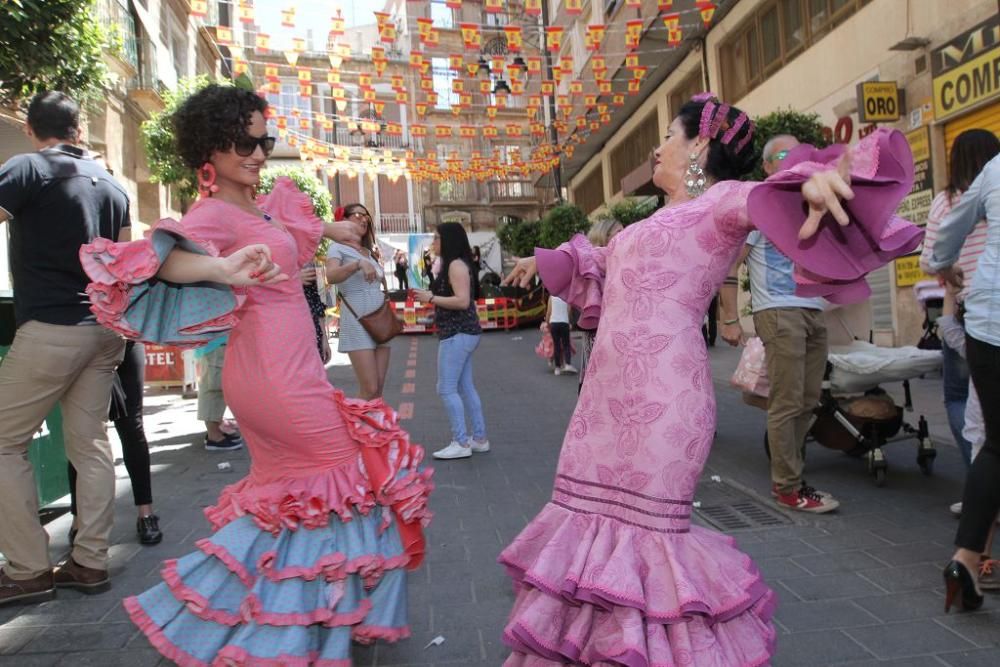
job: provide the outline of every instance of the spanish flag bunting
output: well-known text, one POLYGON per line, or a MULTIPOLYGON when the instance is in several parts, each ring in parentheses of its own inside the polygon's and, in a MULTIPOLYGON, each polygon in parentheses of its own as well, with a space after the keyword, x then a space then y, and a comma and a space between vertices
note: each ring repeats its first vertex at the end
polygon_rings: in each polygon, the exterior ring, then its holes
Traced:
POLYGON ((426 100, 429 105, 437 105, 439 100, 439 96, 437 92, 432 90, 426 94, 426 100))
POLYGON ((479 67, 478 63, 474 62, 465 63, 466 70, 468 77, 474 77, 477 75, 479 67))
POLYGON ((386 60, 385 52, 385 48, 381 46, 371 46, 371 55, 373 62, 384 61, 386 60))
POLYGON ((384 73, 388 64, 388 61, 384 59, 380 60, 374 60, 373 63, 374 69, 377 76, 381 77, 384 73))
POLYGON ((418 34, 423 40, 433 29, 433 18, 417 17, 418 34))
POLYGON ((472 101, 472 97, 471 93, 463 93, 459 95, 459 106, 464 109, 466 109, 471 106, 472 101))
POLYGON ((497 115, 497 107, 493 106, 488 106, 487 109, 487 114, 488 118, 493 119, 495 119, 497 115))
POLYGON ((311 121, 307 118, 300 118, 298 126, 300 130, 311 130, 311 121))
POLYGON ((559 59, 558 69, 562 70, 564 74, 568 76, 572 74, 574 68, 574 64, 573 59, 571 55, 564 55, 559 59))
POLYGON ((530 123, 530 131, 533 136, 544 136, 545 131, 543 123, 536 123, 530 123))
POLYGON ((540 95, 532 95, 528 97, 528 108, 540 108, 542 104, 542 99, 540 95))
POLYGON ((301 53, 293 49, 287 49, 283 53, 287 62, 290 66, 296 66, 300 54, 301 53))
POLYGON ((498 136, 498 132, 497 128, 493 125, 487 125, 483 127, 483 136, 489 138, 494 138, 498 136))
POLYGON ((249 64, 247 61, 240 59, 234 59, 233 66, 233 72, 236 77, 242 74, 249 74, 249 64))
POLYGON ((520 80, 512 80, 510 86, 511 84, 511 94, 517 96, 522 95, 525 91, 525 82, 520 80))
POLYGON ((523 45, 523 32, 521 26, 509 25, 504 27, 504 31, 507 41, 507 48, 510 53, 517 53, 521 52, 523 45))
POLYGON ((208 13, 208 4, 207 0, 193 0, 190 4, 190 15, 196 18, 205 18, 208 13))
POLYGON ((585 106, 592 107, 596 106, 597 102, 597 95, 593 94, 587 94, 584 98, 585 102, 585 106))
POLYGON ((308 98, 312 96, 313 92, 313 88, 312 84, 300 84, 299 89, 299 93, 300 97, 308 98))
POLYGON ((255 40, 255 48, 261 51, 265 51, 270 49, 270 36, 265 33, 257 33, 255 40))
POLYGON ((574 95, 579 95, 583 93, 583 82, 579 80, 575 80, 570 82, 569 87, 570 93, 574 95))
POLYGON ((390 44, 395 42, 397 38, 397 30, 395 24, 387 22, 383 27, 379 29, 380 39, 381 42, 390 44))
POLYGON ((425 59, 419 71, 422 76, 429 76, 431 68, 431 62, 429 59, 425 59))
POLYGON ((298 53, 304 53, 306 44, 304 38, 293 38, 293 44, 292 49, 298 53))
POLYGON ((547 49, 551 52, 558 53, 561 49, 562 39, 564 32, 564 28, 561 26, 547 26, 545 29, 546 41, 547 49))
POLYGON ((607 71, 608 67, 606 63, 606 56, 600 56, 596 55, 591 58, 591 63, 592 71, 596 74, 607 71))
POLYGON ((224 26, 217 26, 216 33, 216 40, 221 45, 233 45, 233 35, 232 28, 224 26))
POLYGON ((428 32, 426 36, 422 39, 422 43, 428 46, 440 46, 440 33, 438 29, 433 29, 428 32))
POLYGON ((503 0, 484 0, 484 8, 485 12, 490 13, 499 13, 503 11, 503 0))
POLYGON ((529 56, 527 59, 527 70, 529 75, 536 75, 541 74, 542 66, 542 58, 539 56, 529 56))
POLYGON ((317 124, 324 130, 329 130, 333 129, 333 121, 325 116, 325 114, 318 114, 316 120, 317 124))
POLYGON ((464 59, 461 54, 451 54, 448 61, 449 63, 449 69, 459 72, 463 69, 464 59))
POLYGON ((628 80, 628 88, 627 88, 629 95, 637 95, 641 87, 641 80, 636 79, 628 80))
POLYGON ((558 108, 564 111, 571 108, 570 95, 558 95, 556 99, 556 103, 558 108))
POLYGON ((600 93, 605 95, 612 93, 613 86, 611 80, 601 80, 598 84, 598 89, 600 93))
POLYGON ((714 3, 710 2, 702 3, 699 2, 699 12, 705 27, 709 29, 713 17, 717 7, 714 3))
POLYGON ((424 56, 422 52, 416 51, 411 51, 409 57, 409 64, 411 68, 419 69, 422 65, 424 61, 424 56))
POLYGON ((497 76, 502 76, 505 66, 505 60, 504 56, 500 55, 494 55, 491 60, 491 69, 493 73, 497 76))
POLYGON ((334 37, 339 37, 344 34, 345 24, 345 19, 340 15, 340 11, 338 10, 336 15, 331 18, 331 24, 330 35, 334 37))
POLYGON ((460 93, 464 91, 464 80, 460 78, 452 79, 452 88, 453 92, 460 93))
POLYGON ((571 72, 567 72, 560 68, 555 68, 553 71, 554 80, 556 84, 561 84, 562 80, 570 76, 571 72))
POLYGON ((682 32, 680 26, 680 13, 671 13, 663 16, 663 21, 667 31, 667 36, 668 44, 672 46, 679 44, 682 38, 682 32))
POLYGON ((508 72, 509 76, 512 81, 522 81, 522 77, 524 69, 522 65, 512 64, 508 66, 508 72))
POLYGON ((585 116, 578 116, 575 120, 576 127, 580 129, 586 128, 587 120, 585 116))
POLYGON ((435 137, 440 138, 448 138, 453 136, 452 126, 447 125, 435 125, 435 137))
POLYGON ((407 104, 409 99, 408 92, 405 90, 397 90, 395 96, 395 101, 400 104, 407 104))
POLYGON ((334 51, 328 53, 328 58, 332 69, 337 70, 341 68, 343 61, 343 57, 339 55, 334 51))
POLYGON ((340 85, 331 86, 331 97, 336 100, 342 100, 346 99, 346 92, 344 88, 340 85))
POLYGON ((464 45, 466 50, 478 50, 482 45, 482 37, 479 24, 473 23, 459 23, 464 45))
POLYGON ((430 76, 421 76, 420 83, 420 90, 425 91, 433 91, 433 78, 430 76))
POLYGON ((582 12, 582 0, 564 0, 564 10, 567 15, 580 15, 582 12))
POLYGON ((400 123, 393 122, 389 122, 386 127, 386 131, 388 135, 395 136, 400 136, 402 133, 402 127, 400 123))
POLYGON ((507 137, 522 137, 522 127, 520 124, 512 123, 507 123, 505 130, 507 137))
POLYGON ((603 124, 607 124, 610 123, 611 119, 611 115, 610 114, 606 112, 602 112, 600 116, 600 119, 603 124))
POLYGON ((621 94, 614 94, 612 101, 613 106, 619 107, 624 106, 625 100, 625 95, 621 94))
POLYGON ((415 137, 426 137, 428 132, 426 126, 422 124, 413 124, 410 128, 411 134, 415 137))
POLYGON ((487 79, 479 80, 479 92, 484 95, 488 95, 491 94, 492 86, 491 81, 487 79))
POLYGON ((501 91, 494 93, 495 104, 497 108, 502 109, 506 109, 508 105, 507 102, 507 93, 501 91))
POLYGON ((626 0, 625 5, 627 8, 641 9, 642 5, 642 0, 626 0))
POLYGON ((294 28, 295 26, 296 8, 293 6, 282 10, 281 11, 281 26, 287 28, 294 28))
POLYGON ((384 111, 386 103, 383 101, 376 101, 372 106, 377 116, 381 116, 384 111))
MULTIPOLYGON (((349 60, 351 53, 351 48, 349 44, 342 43, 338 43, 335 47, 336 52, 341 58, 345 60, 349 60)), ((380 49, 380 47, 373 47, 373 55, 376 49, 380 49)))
POLYGON ((238 17, 240 22, 245 23, 253 23, 255 19, 254 14, 254 9, 251 0, 240 0, 240 5, 238 9, 238 17))
POLYGON ((536 107, 526 107, 526 113, 529 119, 533 119, 537 118, 538 113, 539 109, 536 107))
POLYGON ((428 108, 428 104, 425 102, 417 102, 415 105, 416 112, 418 117, 422 117, 426 115, 428 108))
POLYGON ((279 66, 275 64, 269 64, 265 66, 265 78, 270 81, 275 81, 279 80, 279 66))
POLYGON ((404 87, 404 79, 403 75, 399 74, 391 75, 391 87, 395 90, 402 90, 404 87))
POLYGON ((608 104, 604 103, 602 103, 597 105, 598 113, 602 115, 607 114, 609 109, 608 104))
POLYGON ((625 45, 628 50, 633 50, 638 47, 644 24, 643 19, 635 19, 627 22, 626 24, 625 45))
POLYGON ((455 10, 461 10, 462 6, 462 0, 445 0, 445 3, 448 8, 455 10))
POLYGON ((663 12, 664 11, 670 11, 673 6, 673 0, 658 0, 657 4, 659 11, 663 12))
POLYGON ((541 91, 543 95, 553 95, 555 87, 555 82, 551 80, 543 80, 541 83, 541 91))
POLYGON ((287 117, 283 115, 276 116, 276 127, 279 129, 287 129, 287 117))
POLYGON ((311 69, 304 67, 298 67, 297 70, 297 76, 300 83, 308 83, 312 81, 312 74, 311 69))
POLYGON ((635 80, 640 80, 644 77, 648 70, 648 66, 638 66, 632 69, 632 78, 635 80))
POLYGON ((372 102, 376 100, 376 91, 373 89, 366 89, 361 91, 362 93, 362 100, 368 102, 372 102))
POLYGON ((359 87, 366 88, 371 87, 373 83, 373 77, 371 73, 367 72, 360 72, 358 75, 358 83, 359 87))
POLYGON ((625 65, 626 69, 634 69, 639 67, 639 54, 627 54, 625 58, 625 65))
POLYGON ((459 134, 461 138, 475 138, 476 134, 476 127, 474 126, 464 125, 460 127, 460 132, 459 134))
POLYGON ((529 16, 540 16, 542 12, 542 4, 543 0, 524 0, 524 13, 529 16))
POLYGON ((585 37, 585 45, 588 50, 595 51, 600 49, 606 34, 606 26, 599 24, 592 24, 587 26, 587 31, 585 37))
POLYGON ((389 13, 375 11, 377 12, 373 12, 374 16, 375 16, 377 28, 380 30, 389 21, 390 17, 389 13))

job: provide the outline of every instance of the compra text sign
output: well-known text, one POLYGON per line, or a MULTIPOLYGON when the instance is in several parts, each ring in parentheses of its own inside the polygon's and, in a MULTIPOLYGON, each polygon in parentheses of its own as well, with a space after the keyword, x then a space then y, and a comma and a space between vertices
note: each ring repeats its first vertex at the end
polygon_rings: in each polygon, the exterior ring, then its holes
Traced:
POLYGON ((934 97, 935 118, 939 120, 950 117, 983 101, 995 97, 1000 97, 1000 13, 934 50, 931 55, 934 97))

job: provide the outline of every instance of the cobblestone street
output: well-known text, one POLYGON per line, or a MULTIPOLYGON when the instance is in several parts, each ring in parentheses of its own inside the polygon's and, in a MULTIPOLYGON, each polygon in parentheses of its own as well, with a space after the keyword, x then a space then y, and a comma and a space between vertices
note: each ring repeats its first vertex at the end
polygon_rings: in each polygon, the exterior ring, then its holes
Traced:
MULTIPOLYGON (((940 397, 940 378, 914 381, 915 414, 927 414, 939 451, 933 477, 923 476, 916 463, 916 442, 894 443, 885 449, 890 462, 887 486, 878 489, 860 461, 811 444, 806 462, 809 483, 834 494, 841 502, 840 511, 828 516, 794 515, 777 510, 770 501, 768 468, 762 445, 764 412, 744 405, 727 383, 738 357, 737 351, 718 347, 711 350, 719 408, 718 438, 697 495, 699 523, 726 527, 756 561, 779 596, 777 666, 853 665, 982 666, 1000 664, 1000 600, 992 595, 979 613, 944 615, 940 568, 949 556, 956 523, 947 508, 960 497, 963 470, 957 450, 949 443, 940 397)), ((537 330, 485 334, 475 358, 476 380, 485 408, 493 451, 470 459, 435 463, 434 521, 429 531, 427 563, 411 576, 409 605, 413 638, 398 644, 356 649, 356 665, 500 665, 507 654, 500 635, 514 596, 508 579, 494 559, 548 498, 560 444, 576 398, 576 376, 553 377, 534 353, 537 330)), ((0 665, 27 667, 54 665, 166 665, 127 619, 120 599, 156 584, 161 560, 185 555, 210 530, 200 510, 249 469, 247 453, 219 454, 201 449, 202 427, 195 417, 195 402, 170 392, 148 394, 146 428, 152 444, 154 499, 166 538, 161 545, 143 548, 136 543, 128 481, 121 464, 112 565, 113 591, 93 597, 60 590, 58 599, 39 605, 0 609, 0 665)), ((415 441, 432 451, 448 442, 447 420, 435 390, 437 341, 428 337, 402 337, 394 343, 386 399, 400 410, 415 441)), ((53 559, 67 553, 68 513, 48 523, 53 559)), ((334 383, 353 393, 353 372, 340 357, 328 369, 334 383)))

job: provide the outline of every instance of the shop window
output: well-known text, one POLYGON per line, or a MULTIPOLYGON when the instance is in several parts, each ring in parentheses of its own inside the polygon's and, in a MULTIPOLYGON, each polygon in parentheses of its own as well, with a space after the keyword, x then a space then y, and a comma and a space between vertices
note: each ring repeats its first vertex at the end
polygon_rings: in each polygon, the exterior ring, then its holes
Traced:
POLYGON ((780 69, 800 53, 867 4, 871 0, 772 0, 761 4, 720 48, 724 92, 727 99, 738 100, 780 69))

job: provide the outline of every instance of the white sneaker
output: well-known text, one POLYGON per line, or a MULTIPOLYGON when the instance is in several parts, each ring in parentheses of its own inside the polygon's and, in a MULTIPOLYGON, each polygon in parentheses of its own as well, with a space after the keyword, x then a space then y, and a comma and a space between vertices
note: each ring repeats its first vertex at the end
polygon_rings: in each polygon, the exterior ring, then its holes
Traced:
POLYGON ((563 373, 573 374, 577 374, 578 370, 570 364, 566 364, 561 369, 563 373))
POLYGON ((951 504, 949 508, 951 513, 956 516, 961 516, 962 512, 963 503, 961 501, 951 504))
POLYGON ((436 459, 445 460, 465 458, 471 457, 472 453, 472 448, 468 446, 464 446, 453 440, 448 446, 434 452, 432 456, 436 459))
POLYGON ((470 438, 468 442, 469 449, 475 453, 484 453, 490 451, 490 444, 487 438, 481 441, 474 438, 470 438))
POLYGON ((557 368, 554 368, 554 375, 558 376, 561 375, 562 371, 559 367, 555 367, 557 368))

